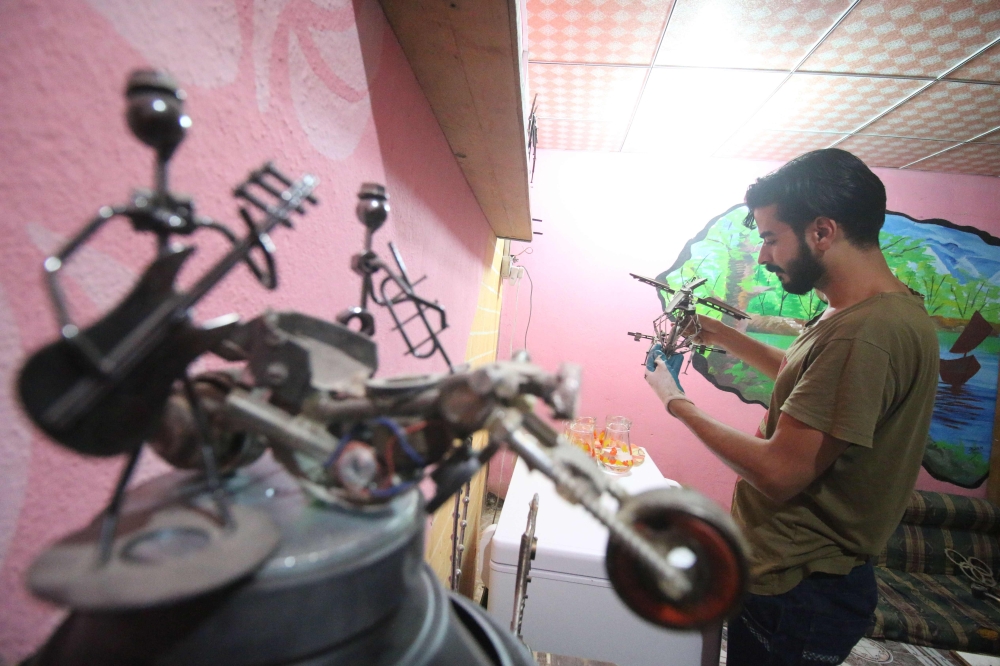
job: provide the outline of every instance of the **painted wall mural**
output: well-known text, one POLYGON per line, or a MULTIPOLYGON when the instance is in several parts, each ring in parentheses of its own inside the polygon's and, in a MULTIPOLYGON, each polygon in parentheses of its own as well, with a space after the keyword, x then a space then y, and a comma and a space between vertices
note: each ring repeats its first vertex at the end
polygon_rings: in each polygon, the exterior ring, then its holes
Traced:
MULTIPOLYGON (((927 309, 937 325, 942 365, 933 417, 923 464, 932 477, 966 488, 978 488, 988 475, 996 406, 1000 344, 994 324, 1000 320, 1000 239, 972 227, 962 227, 941 219, 918 220, 901 213, 887 212, 879 243, 890 267, 902 282, 924 295, 927 309)), ((761 240, 757 232, 742 225, 747 208, 739 204, 712 220, 687 244, 674 264, 657 277, 675 287, 695 276, 709 278, 698 295, 713 295, 753 315, 745 322, 726 321, 757 339, 780 348, 787 348, 809 320, 821 314, 826 304, 813 292, 799 297, 783 291, 778 279, 755 261, 761 240)), ((692 355, 691 366, 719 388, 737 394, 744 402, 767 405, 773 384, 767 377, 728 354, 692 355)), ((705 315, 719 317, 719 313, 706 309, 705 315)), ((665 292, 659 292, 660 301, 665 304, 665 292)))

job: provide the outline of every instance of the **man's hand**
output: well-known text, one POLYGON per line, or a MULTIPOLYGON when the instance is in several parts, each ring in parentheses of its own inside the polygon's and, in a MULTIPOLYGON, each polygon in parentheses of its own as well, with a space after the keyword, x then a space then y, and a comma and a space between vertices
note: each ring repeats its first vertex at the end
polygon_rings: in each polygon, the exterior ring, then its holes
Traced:
POLYGON ((696 329, 693 322, 683 331, 684 335, 690 335, 693 342, 700 344, 714 347, 727 348, 726 342, 733 330, 731 327, 714 318, 704 316, 697 319, 700 330, 695 336, 696 329))
POLYGON ((697 332, 692 321, 681 330, 685 336, 690 336, 694 343, 723 349, 756 369, 771 379, 776 379, 784 357, 784 351, 758 341, 744 333, 717 320, 706 316, 702 316, 697 319, 701 330, 697 332))
POLYGON ((663 403, 669 413, 670 403, 675 400, 682 400, 691 402, 680 387, 678 373, 684 356, 675 354, 665 361, 665 355, 657 344, 649 354, 654 361, 654 370, 650 372, 648 362, 645 379, 663 403))

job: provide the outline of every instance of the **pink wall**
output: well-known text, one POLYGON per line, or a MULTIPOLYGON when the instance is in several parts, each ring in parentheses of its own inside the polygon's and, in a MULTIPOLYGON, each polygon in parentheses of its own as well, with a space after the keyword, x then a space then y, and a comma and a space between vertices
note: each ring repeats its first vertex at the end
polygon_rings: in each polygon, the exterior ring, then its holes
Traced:
MULTIPOLYGON (((527 344, 535 361, 548 368, 565 359, 584 364, 582 414, 597 416, 600 424, 608 414, 625 414, 633 419, 633 443, 644 446, 665 476, 696 488, 728 508, 736 476, 677 421, 668 415, 643 380, 642 362, 647 343, 632 341, 626 331, 651 332, 651 321, 662 311, 653 290, 629 278, 629 272, 654 276, 672 265, 685 243, 716 216, 742 200, 747 185, 781 164, 760 162, 712 160, 679 163, 649 155, 540 151, 532 191, 534 230, 543 232, 519 258, 534 280, 533 310, 527 344)), ((888 188, 889 208, 919 218, 941 217, 958 224, 976 226, 1000 237, 1000 179, 876 169, 888 188)), ((729 425, 748 432, 754 432, 765 409, 742 403, 735 395, 719 391, 693 369, 681 377, 686 392, 697 404, 729 425)), ((501 323, 500 358, 508 358, 513 320, 515 290, 507 286, 501 323)), ((521 284, 514 349, 521 347, 529 309, 527 280, 521 284)), ((985 486, 969 492, 933 480, 923 472, 918 487, 985 496, 985 486)), ((496 463, 491 467, 491 489, 505 488, 496 463)), ((506 463, 503 476, 509 477, 512 464, 506 463)), ((514 242, 513 253, 528 246, 514 242)))
MULTIPOLYGON (((53 339, 57 330, 42 283, 41 262, 104 204, 124 203, 131 187, 151 185, 151 152, 130 136, 123 122, 123 85, 130 69, 154 65, 171 70, 187 90, 194 126, 174 159, 172 187, 193 195, 201 212, 234 226, 239 222, 228 191, 252 169, 271 157, 289 174, 314 173, 320 177, 319 205, 291 231, 280 229, 272 235, 278 247, 279 291, 267 293, 239 267, 196 311, 198 320, 233 311, 250 318, 265 308, 292 309, 327 318, 357 301, 360 281, 348 268, 349 256, 360 249, 363 233, 352 212, 359 183, 371 180, 387 183, 394 213, 377 238, 379 250, 395 239, 415 276, 430 274, 423 291, 446 305, 452 327, 442 337, 452 360, 462 360, 491 233, 376 0, 253 2, 249 0, 18 0, 0 5, 0 81, 0 145, 4 146, 5 169, 0 170, 3 241, 0 245, 0 656, 16 662, 43 640, 61 616, 59 611, 34 600, 23 590, 24 571, 43 546, 89 520, 106 499, 121 462, 84 459, 46 442, 19 412, 12 385, 26 353, 53 339)), ((89 321, 115 303, 150 257, 151 239, 135 237, 122 222, 109 228, 68 265, 68 290, 79 316, 89 321)), ((382 373, 429 371, 442 365, 404 359, 384 316, 379 319, 382 373)), ((224 247, 205 241, 182 279, 198 275, 224 247)), ((147 476, 164 468, 148 455, 141 471, 147 476)))

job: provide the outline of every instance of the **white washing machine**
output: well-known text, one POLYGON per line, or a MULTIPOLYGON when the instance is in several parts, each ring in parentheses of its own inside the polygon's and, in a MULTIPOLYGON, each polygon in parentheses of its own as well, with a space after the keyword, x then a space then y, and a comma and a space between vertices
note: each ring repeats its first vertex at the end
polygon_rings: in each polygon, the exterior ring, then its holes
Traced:
MULTIPOLYGON (((552 483, 538 472, 531 472, 520 458, 516 464, 497 528, 490 543, 488 568, 484 582, 488 589, 488 612, 505 627, 511 624, 517 563, 521 536, 525 532, 530 501, 536 492, 540 496, 536 523, 537 551, 532 564, 522 625, 523 640, 533 650, 610 662, 620 666, 698 666, 718 662, 718 628, 706 633, 706 642, 701 633, 665 630, 640 618, 624 605, 611 587, 604 564, 608 531, 581 507, 568 503, 557 494, 552 483)), ((631 493, 679 483, 664 478, 650 457, 627 476, 616 478, 631 493)))

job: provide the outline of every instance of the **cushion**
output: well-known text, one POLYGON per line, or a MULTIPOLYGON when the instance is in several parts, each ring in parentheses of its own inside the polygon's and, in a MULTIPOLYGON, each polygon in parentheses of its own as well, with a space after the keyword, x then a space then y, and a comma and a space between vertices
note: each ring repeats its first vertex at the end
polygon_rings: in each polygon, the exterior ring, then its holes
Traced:
POLYGON ((929 526, 970 530, 1000 535, 1000 507, 986 500, 930 491, 915 491, 905 512, 901 522, 929 526))
POLYGON ((890 537, 885 549, 874 562, 876 566, 889 568, 910 573, 951 575, 962 576, 961 569, 946 556, 946 549, 951 549, 967 558, 977 557, 992 571, 1000 570, 1000 541, 997 536, 981 532, 901 523, 890 537))
POLYGON ((873 629, 869 632, 869 637, 946 649, 956 649, 989 654, 1000 654, 1000 605, 993 601, 976 599, 972 594, 967 580, 963 576, 910 573, 877 567, 875 571, 880 596, 873 629))

